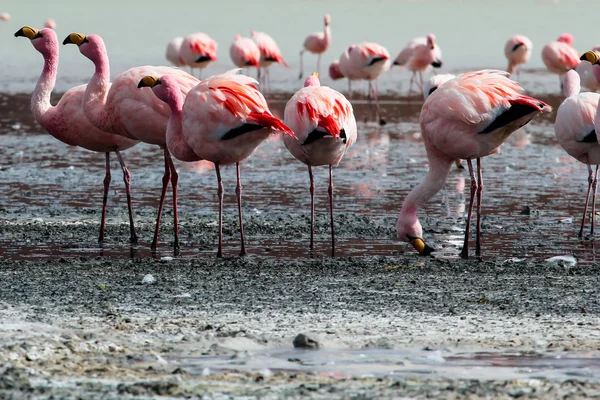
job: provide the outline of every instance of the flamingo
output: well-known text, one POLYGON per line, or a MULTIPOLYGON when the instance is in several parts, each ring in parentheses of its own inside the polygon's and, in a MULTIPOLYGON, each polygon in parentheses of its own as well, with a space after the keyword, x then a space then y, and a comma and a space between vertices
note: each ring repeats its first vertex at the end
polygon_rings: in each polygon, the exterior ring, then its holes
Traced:
POLYGON ((505 45, 504 52, 508 62, 507 72, 512 75, 516 72, 518 78, 520 76, 520 72, 518 68, 519 65, 527 63, 530 57, 533 46, 531 41, 526 36, 520 35, 515 35, 508 40, 505 45))
POLYGON ((156 250, 163 206, 168 184, 171 180, 173 193, 174 233, 174 249, 176 254, 179 248, 178 231, 177 192, 178 175, 166 145, 166 133, 170 112, 170 108, 154 96, 144 91, 133 90, 141 77, 151 74, 172 74, 177 80, 182 94, 186 95, 191 88, 198 84, 198 80, 182 70, 170 67, 161 67, 145 66, 132 68, 117 76, 114 81, 110 83, 110 67, 105 45, 101 37, 97 35, 86 36, 78 33, 72 33, 64 39, 63 44, 76 44, 80 52, 94 63, 95 72, 86 88, 83 99, 83 107, 86 118, 98 129, 159 146, 163 151, 165 163, 165 171, 162 181, 162 188, 156 224, 151 249, 156 250))
POLYGON ((321 56, 329 47, 331 40, 330 17, 327 13, 324 17, 324 28, 323 32, 316 32, 307 36, 303 44, 303 48, 300 52, 300 68, 299 79, 302 79, 303 75, 303 55, 305 51, 318 55, 317 62, 317 72, 320 73, 321 56))
POLYGON ((44 27, 46 28, 53 29, 53 31, 56 27, 56 23, 53 19, 49 18, 44 22, 44 27))
POLYGON ((105 153, 106 163, 106 172, 104 180, 104 189, 99 238, 98 242, 102 245, 104 241, 106 210, 109 186, 111 181, 110 164, 110 152, 115 152, 122 168, 126 191, 130 225, 130 243, 137 244, 137 237, 135 232, 130 189, 130 174, 125 164, 120 152, 136 145, 138 141, 118 136, 98 129, 91 125, 86 118, 81 105, 86 85, 77 86, 67 91, 61 98, 55 107, 50 104, 51 93, 55 86, 59 54, 59 43, 55 32, 49 28, 39 30, 26 26, 15 33, 15 37, 25 37, 29 39, 36 50, 41 53, 44 59, 44 68, 32 95, 31 104, 31 110, 39 124, 51 135, 65 144, 84 148, 91 151, 105 153))
POLYGON ((11 18, 10 14, 9 14, 5 12, 1 12, 0 15, 0 21, 8 22, 11 18))
POLYGON ((230 47, 230 56, 234 65, 240 68, 254 67, 259 68, 260 55, 260 50, 255 42, 250 38, 243 37, 238 34, 230 47))
POLYGON ((310 249, 314 249, 314 199, 315 187, 312 170, 313 166, 328 165, 330 179, 328 192, 329 194, 331 225, 331 255, 335 256, 334 210, 333 201, 333 177, 332 168, 337 167, 348 148, 357 140, 357 127, 351 104, 342 94, 326 86, 321 86, 316 72, 305 80, 304 87, 294 94, 285 107, 284 116, 284 122, 295 133, 296 137, 287 136, 283 139, 286 147, 295 158, 307 165, 310 179, 311 209, 311 228, 310 249))
POLYGON ((590 191, 592 194, 591 235, 594 235, 595 202, 600 160, 600 145, 597 138, 597 130, 600 126, 600 118, 597 113, 600 94, 588 92, 580 94, 580 77, 576 71, 570 70, 565 75, 563 82, 563 93, 566 98, 558 108, 554 127, 556 137, 559 143, 567 153, 582 163, 587 165, 589 174, 588 179, 588 187, 585 206, 580 230, 577 236, 582 237, 589 203, 590 191), (593 173, 592 165, 596 166, 593 173), (596 118, 596 129, 594 124, 596 118))
POLYGON ((429 69, 429 67, 439 68, 442 66, 441 55, 441 51, 439 47, 435 42, 436 38, 434 34, 430 34, 425 38, 416 38, 410 41, 394 60, 393 65, 405 66, 413 73, 411 77, 409 88, 409 97, 412 93, 412 86, 418 73, 420 80, 417 84, 423 93, 423 72, 429 69))
POLYGON ((573 41, 572 35, 568 34, 563 34, 558 39, 547 44, 542 50, 542 59, 545 65, 550 72, 559 75, 559 78, 567 72, 568 70, 576 68, 580 62, 579 58, 580 56, 578 51, 572 47, 573 41))
POLYGON ((287 67, 289 67, 287 63, 282 56, 279 48, 275 41, 267 34, 263 32, 252 31, 251 36, 252 40, 256 43, 259 48, 261 55, 259 63, 258 79, 261 80, 261 69, 264 69, 264 83, 269 83, 269 66, 274 63, 278 63, 287 67))
POLYGON ((184 61, 180 58, 180 51, 184 38, 182 37, 176 37, 168 42, 166 50, 165 57, 170 63, 177 67, 181 67, 186 65, 184 61))
POLYGON ((237 197, 241 240, 241 255, 246 255, 241 203, 240 162, 249 157, 260 144, 275 131, 294 136, 293 132, 281 121, 272 115, 265 99, 258 89, 256 80, 244 75, 237 75, 237 69, 224 74, 213 76, 203 81, 190 91, 185 100, 182 93, 178 88, 178 78, 170 74, 161 76, 146 76, 139 81, 138 88, 150 87, 158 98, 168 104, 172 111, 167 131, 168 145, 176 157, 182 153, 187 156, 194 154, 200 159, 214 162, 218 184, 219 210, 219 237, 217 257, 222 257, 222 231, 223 187, 220 171, 222 165, 236 164, 237 176, 236 193, 237 197))
POLYGON ((600 72, 600 67, 592 65, 593 60, 600 57, 600 48, 594 49, 590 52, 597 55, 598 57, 595 56, 591 57, 591 61, 587 60, 585 54, 580 57, 581 62, 579 64, 576 68, 576 70, 580 77, 581 85, 582 86, 592 91, 596 91, 600 90, 600 80, 595 77, 594 70, 598 68, 600 72))
POLYGON ((481 157, 497 153, 501 145, 511 133, 526 124, 539 113, 551 111, 551 107, 540 100, 521 94, 522 90, 518 83, 507 78, 508 72, 496 70, 483 70, 463 74, 443 84, 427 98, 423 106, 419 121, 429 161, 429 171, 424 181, 415 187, 405 198, 397 223, 397 234, 400 239, 410 243, 421 255, 428 255, 435 251, 431 246, 426 245, 422 237, 422 228, 417 216, 417 209, 434 196, 444 185, 453 162, 457 159, 467 159, 471 180, 471 189, 470 202, 465 231, 464 246, 460 254, 462 258, 468 258, 468 242, 474 198, 477 193, 477 228, 476 255, 480 256, 480 232, 481 200, 483 188, 482 180, 481 157), (476 180, 472 163, 472 159, 477 159, 478 175, 476 180))
POLYGON ((600 49, 597 50, 589 51, 585 53, 581 56, 581 60, 583 60, 588 61, 591 65, 592 63, 592 72, 596 79, 599 84, 600 82, 600 49))
POLYGON ((339 60, 334 60, 330 65, 328 69, 329 76, 333 81, 344 78, 344 76, 340 70, 339 64, 339 60))
POLYGON ((208 66, 212 61, 217 61, 217 57, 216 53, 217 49, 217 45, 215 41, 206 34, 201 32, 189 34, 182 41, 179 55, 184 64, 192 68, 200 68, 200 78, 202 75, 202 70, 208 66))

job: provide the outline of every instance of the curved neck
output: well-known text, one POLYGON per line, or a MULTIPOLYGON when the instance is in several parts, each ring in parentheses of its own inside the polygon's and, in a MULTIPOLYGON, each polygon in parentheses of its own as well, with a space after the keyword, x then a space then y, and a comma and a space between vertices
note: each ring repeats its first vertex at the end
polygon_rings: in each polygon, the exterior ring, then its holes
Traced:
POLYGON ((330 43, 331 37, 331 30, 329 25, 326 25, 324 29, 324 39, 326 43, 330 43))
POLYGON ((110 131, 105 111, 106 102, 109 91, 111 85, 110 80, 110 69, 108 56, 104 48, 97 57, 92 60, 95 66, 95 72, 87 86, 84 97, 84 111, 85 115, 92 124, 100 129, 110 131))
POLYGON ((44 65, 42 73, 37 83, 34 91, 32 95, 30 104, 31 110, 38 122, 47 129, 45 125, 50 119, 50 113, 54 108, 50 102, 51 93, 55 86, 58 64, 58 54, 56 52, 48 54, 44 54, 44 65))
POLYGON ((517 64, 515 64, 511 61, 510 60, 507 68, 507 72, 512 75, 513 74, 515 73, 517 64))
POLYGON ((196 161, 200 159, 188 144, 183 135, 182 130, 182 115, 183 99, 178 87, 176 89, 177 95, 169 99, 168 103, 171 113, 167 126, 166 137, 167 147, 170 153, 176 158, 181 161, 196 161))

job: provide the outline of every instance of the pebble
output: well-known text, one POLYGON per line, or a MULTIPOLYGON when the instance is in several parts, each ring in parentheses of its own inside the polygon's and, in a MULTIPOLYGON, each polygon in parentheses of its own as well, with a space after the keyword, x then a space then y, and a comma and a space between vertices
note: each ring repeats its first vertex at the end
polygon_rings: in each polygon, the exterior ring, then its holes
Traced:
POLYGON ((150 274, 148 274, 144 276, 142 282, 144 284, 153 284, 156 282, 156 278, 152 275, 150 274))
POLYGON ((319 348, 319 343, 316 341, 310 338, 304 334, 299 334, 294 338, 293 343, 294 347, 297 348, 311 349, 315 349, 319 348))

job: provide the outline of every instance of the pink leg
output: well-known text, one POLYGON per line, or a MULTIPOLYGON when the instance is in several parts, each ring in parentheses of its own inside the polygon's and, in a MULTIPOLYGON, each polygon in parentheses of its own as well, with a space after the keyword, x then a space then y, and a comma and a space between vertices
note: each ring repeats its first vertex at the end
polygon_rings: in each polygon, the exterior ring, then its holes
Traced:
POLYGON ((481 159, 477 158, 478 179, 477 186, 477 225, 476 248, 476 256, 480 256, 481 252, 481 207, 483 187, 482 174, 481 163, 481 159))
POLYGON ((588 187, 585 206, 581 224, 581 228, 578 234, 578 237, 582 238, 584 229, 585 223, 589 202, 590 195, 592 187, 594 175, 592 170, 591 165, 588 164, 588 169, 589 173, 588 180, 588 187))
POLYGON ((297 79, 302 79, 303 75, 303 58, 304 50, 301 50, 299 54, 300 54, 300 65, 299 78, 297 79))
POLYGON ((417 86, 418 86, 421 92, 421 95, 423 95, 423 83, 424 85, 423 79, 423 75, 422 71, 420 71, 418 72, 419 78, 419 82, 417 82, 417 86))
POLYGON ((348 79, 348 98, 350 102, 352 98, 352 94, 351 81, 352 80, 348 79))
POLYGON ((321 54, 319 54, 317 60, 317 72, 320 76, 320 70, 321 58, 321 54))
POLYGON ((471 180, 470 204, 469 205, 465 231, 465 235, 463 248, 460 254, 461 258, 468 259, 468 243, 470 231, 470 224, 472 215, 473 205, 477 188, 477 184, 475 176, 471 159, 467 159, 471 180))
POLYGON ((108 196, 109 186, 111 181, 110 164, 110 153, 106 152, 106 170, 104 182, 103 204, 102 208, 100 230, 98 242, 101 246, 103 244, 104 240, 105 223, 107 202, 108 196))
POLYGON ((314 250, 314 220, 315 216, 314 209, 314 201, 315 187, 313 175, 311 166, 309 164, 308 168, 310 180, 310 184, 311 204, 311 227, 310 246, 310 250, 314 250))
POLYGON ((236 193, 238 205, 239 222, 240 226, 241 244, 241 248, 240 255, 242 256, 247 254, 245 247, 245 239, 243 225, 242 210, 241 197, 242 189, 240 175, 240 167, 239 163, 240 162, 236 163, 237 175, 237 180, 236 193))
POLYGON ((178 237, 178 174, 175 167, 169 152, 165 151, 165 156, 168 163, 171 176, 170 181, 171 181, 173 197, 174 228, 174 250, 175 254, 179 254, 179 249, 180 247, 178 237))
MULTIPOLYGON (((378 95, 376 87, 372 86, 370 81, 369 83, 373 91, 373 94, 375 102, 377 112, 379 119, 379 125, 381 126, 386 125, 386 122, 382 117, 378 100, 378 95)), ((377 86, 377 81, 376 84, 377 86)))
POLYGON ((126 194, 128 209, 130 225, 130 244, 136 244, 138 243, 134 225, 134 222, 132 206, 130 185, 131 175, 124 162, 119 150, 114 150, 117 156, 121 166, 123 173, 123 180, 125 184, 126 194))
POLYGON ((223 213, 223 198, 224 192, 223 185, 221 177, 219 164, 215 162, 215 168, 217 177, 218 185, 218 189, 217 193, 219 200, 219 231, 218 248, 217 257, 222 259, 222 235, 223 213))
POLYGON ((329 194, 330 206, 331 228, 331 233, 332 243, 331 254, 333 258, 335 255, 335 244, 334 221, 334 214, 333 191, 333 182, 332 167, 333 166, 329 165, 329 174, 330 180, 328 192, 329 194))
POLYGON ((171 176, 170 171, 168 160, 168 151, 165 146, 161 146, 164 152, 165 170, 162 181, 162 187, 157 218, 153 240, 151 246, 152 251, 156 250, 160 228, 160 225, 164 203, 165 198, 168 185, 171 176))
POLYGON ((410 80, 409 87, 408 97, 411 97, 412 93, 413 82, 414 82, 415 77, 416 73, 414 71, 413 73, 410 80))
POLYGON ((592 185, 592 203, 591 224, 591 233, 590 233, 593 239, 594 234, 595 222, 595 211, 596 195, 598 180, 599 165, 596 165, 596 168, 592 185))

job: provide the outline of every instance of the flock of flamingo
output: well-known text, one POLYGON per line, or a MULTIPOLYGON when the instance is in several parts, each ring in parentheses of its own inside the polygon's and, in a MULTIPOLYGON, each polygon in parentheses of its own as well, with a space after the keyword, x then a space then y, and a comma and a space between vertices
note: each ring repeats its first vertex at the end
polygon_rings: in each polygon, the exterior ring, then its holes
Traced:
MULTIPOLYGON (((242 255, 246 253, 241 202, 240 164, 271 134, 282 133, 284 145, 294 157, 307 166, 310 181, 311 209, 310 249, 314 247, 314 183, 312 166, 328 166, 331 227, 331 255, 335 254, 333 183, 332 168, 339 164, 346 151, 357 139, 357 126, 351 103, 342 93, 321 84, 317 71, 310 76, 286 104, 283 121, 273 115, 255 79, 233 70, 201 80, 180 68, 145 66, 131 68, 110 81, 110 65, 105 44, 100 36, 71 33, 62 44, 74 44, 94 65, 95 71, 88 84, 75 87, 66 92, 54 107, 49 100, 57 77, 59 41, 52 25, 41 30, 26 26, 16 31, 15 36, 28 38, 44 59, 44 68, 31 98, 31 109, 39 124, 57 139, 67 144, 106 154, 106 170, 99 242, 103 243, 108 190, 111 181, 110 152, 115 153, 122 167, 129 211, 131 244, 137 243, 130 191, 131 176, 120 152, 142 142, 159 146, 163 151, 165 168, 152 246, 156 250, 163 206, 169 182, 172 186, 174 215, 174 248, 179 249, 177 204, 178 174, 171 157, 186 162, 205 160, 214 163, 217 178, 219 205, 219 233, 217 257, 222 257, 223 189, 220 166, 236 164, 237 173, 237 197, 242 255)), ((504 49, 508 62, 507 71, 483 70, 454 75, 434 75, 424 80, 423 73, 442 66, 441 52, 433 34, 411 40, 392 62, 385 47, 368 42, 349 46, 329 68, 331 79, 348 78, 350 98, 352 80, 369 81, 369 97, 375 100, 381 125, 385 124, 378 107, 376 79, 394 64, 412 71, 409 94, 415 82, 425 99, 419 119, 423 139, 429 162, 429 170, 423 182, 413 188, 404 200, 396 226, 399 239, 410 243, 421 255, 429 255, 436 250, 425 243, 417 210, 443 187, 453 164, 466 159, 471 180, 471 191, 461 258, 468 258, 471 220, 476 197, 476 256, 481 254, 482 157, 498 153, 503 142, 516 130, 527 124, 540 113, 553 111, 547 103, 524 94, 521 85, 508 77, 518 73, 518 66, 529 61, 533 43, 519 34, 508 40, 504 49)), ((593 91, 600 89, 600 47, 581 55, 573 48, 573 36, 564 34, 543 48, 542 58, 549 71, 559 76, 565 99, 558 109, 555 125, 556 137, 565 150, 589 169, 587 198, 579 236, 582 236, 591 195, 591 234, 594 230, 594 209, 600 159, 600 145, 596 134, 600 129, 600 95, 593 92, 580 93, 581 85, 593 91)), ((253 32, 250 38, 236 37, 230 48, 231 59, 238 68, 257 67, 257 79, 267 82, 269 66, 275 62, 287 66, 275 41, 265 33, 253 32)), ((203 32, 170 41, 166 53, 167 59, 177 67, 204 68, 216 59, 216 42, 203 32)), ((321 55, 329 48, 331 17, 325 15, 323 31, 307 36, 300 54, 300 78, 303 78, 302 57, 306 51, 318 55, 317 67, 319 71, 321 55)))

